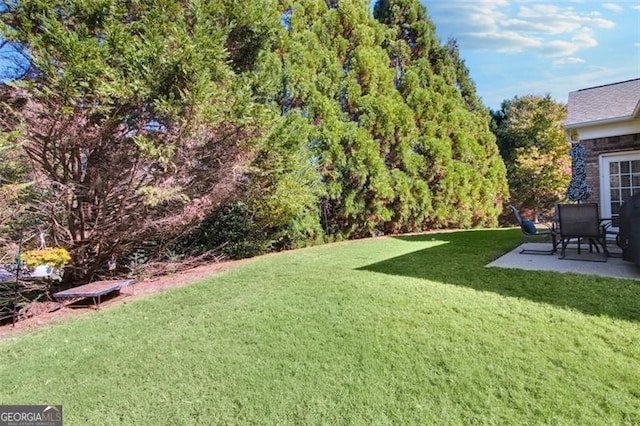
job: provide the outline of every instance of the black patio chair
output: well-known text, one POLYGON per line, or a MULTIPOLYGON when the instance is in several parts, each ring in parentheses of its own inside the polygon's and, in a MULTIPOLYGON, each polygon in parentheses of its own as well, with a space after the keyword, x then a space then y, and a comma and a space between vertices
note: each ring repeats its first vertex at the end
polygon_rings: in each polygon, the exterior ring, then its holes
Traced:
POLYGON ((546 229, 538 229, 535 223, 521 217, 518 210, 513 206, 508 206, 512 211, 517 222, 521 229, 523 237, 522 243, 530 242, 535 239, 537 241, 541 237, 550 237, 552 246, 549 250, 528 249, 523 247, 520 252, 522 254, 553 254, 557 251, 557 247, 559 243, 557 239, 557 233, 553 226, 545 225, 546 229))
MULTIPOLYGON (((580 254, 582 240, 587 240, 591 251, 594 246, 599 253, 599 244, 603 249, 604 261, 606 261, 608 256, 608 251, 606 245, 606 228, 602 226, 602 222, 599 216, 598 203, 581 203, 579 204, 559 204, 556 206, 559 226, 559 233, 561 245, 561 253, 560 258, 565 258, 567 246, 572 239, 578 240, 578 254, 580 254)), ((584 258, 584 260, 593 260, 584 258)))
POLYGON ((609 250, 610 244, 613 241, 617 247, 624 250, 623 244, 620 237, 620 232, 614 229, 613 219, 609 218, 601 218, 600 221, 602 229, 604 248, 609 257, 615 257, 619 258, 622 257, 622 252, 618 252, 609 250))

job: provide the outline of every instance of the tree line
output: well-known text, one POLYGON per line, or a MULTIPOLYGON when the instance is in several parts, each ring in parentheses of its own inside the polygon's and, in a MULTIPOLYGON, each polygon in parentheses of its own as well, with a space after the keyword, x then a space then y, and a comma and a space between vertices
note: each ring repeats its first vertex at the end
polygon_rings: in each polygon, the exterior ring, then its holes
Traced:
POLYGON ((496 226, 509 194, 505 157, 514 164, 520 142, 508 146, 496 142, 495 132, 506 140, 507 110, 492 112, 483 106, 454 39, 442 45, 423 5, 417 0, 378 0, 372 11, 367 0, 224 0, 212 1, 190 0, 25 0, 3 2, 0 8, 0 30, 4 40, 24 53, 21 76, 0 89, 0 192, 0 225, 5 236, 18 229, 44 223, 52 244, 67 247, 74 257, 68 278, 83 282, 101 275, 108 259, 129 259, 136 252, 150 258, 197 255, 216 249, 236 257, 333 240, 434 229, 496 226))

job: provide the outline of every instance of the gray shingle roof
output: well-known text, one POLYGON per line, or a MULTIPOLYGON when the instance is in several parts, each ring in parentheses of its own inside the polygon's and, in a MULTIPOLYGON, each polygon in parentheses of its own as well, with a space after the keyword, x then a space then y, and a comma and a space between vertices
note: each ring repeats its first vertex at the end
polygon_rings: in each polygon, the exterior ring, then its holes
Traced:
POLYGON ((584 124, 602 121, 615 121, 627 119, 631 119, 638 115, 640 107, 640 78, 622 82, 574 91, 569 93, 568 100, 568 113, 566 123, 566 127, 571 127, 580 124, 584 124))

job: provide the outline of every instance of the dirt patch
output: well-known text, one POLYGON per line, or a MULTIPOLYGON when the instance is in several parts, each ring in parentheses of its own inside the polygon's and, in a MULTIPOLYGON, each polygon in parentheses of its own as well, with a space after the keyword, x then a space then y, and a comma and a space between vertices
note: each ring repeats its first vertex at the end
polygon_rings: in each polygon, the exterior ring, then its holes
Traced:
MULTIPOLYGON (((224 261, 203 265, 184 271, 138 282, 132 286, 123 289, 121 294, 114 293, 113 297, 105 297, 100 305, 100 309, 104 309, 110 306, 139 298, 168 289, 184 286, 197 280, 250 261, 250 259, 233 261, 224 261)), ((47 326, 53 322, 71 316, 89 315, 95 308, 85 306, 81 308, 72 304, 64 306, 60 303, 48 301, 30 305, 23 313, 23 318, 14 325, 11 324, 0 326, 0 339, 15 336, 25 331, 47 326)))

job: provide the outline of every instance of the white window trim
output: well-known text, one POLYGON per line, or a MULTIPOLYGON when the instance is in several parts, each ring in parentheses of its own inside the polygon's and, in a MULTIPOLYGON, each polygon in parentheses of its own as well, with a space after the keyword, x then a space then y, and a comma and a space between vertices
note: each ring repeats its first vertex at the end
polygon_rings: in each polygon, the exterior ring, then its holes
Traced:
POLYGON ((609 163, 613 161, 620 161, 628 159, 630 157, 636 157, 640 160, 640 150, 632 150, 630 151, 618 151, 599 155, 599 170, 600 178, 599 176, 600 196, 600 211, 601 217, 611 217, 610 204, 611 203, 610 190, 605 189, 605 181, 608 182, 608 168, 605 174, 605 163, 609 163))

